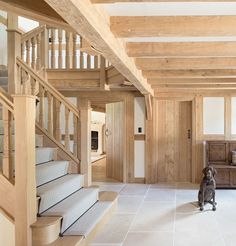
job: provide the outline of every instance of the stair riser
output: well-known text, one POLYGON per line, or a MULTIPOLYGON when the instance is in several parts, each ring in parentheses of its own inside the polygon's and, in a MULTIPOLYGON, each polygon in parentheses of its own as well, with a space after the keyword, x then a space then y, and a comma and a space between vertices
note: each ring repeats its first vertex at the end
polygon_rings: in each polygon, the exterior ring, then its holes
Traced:
POLYGON ((36 149, 36 165, 43 163, 50 162, 48 161, 56 160, 57 153, 57 149, 53 148, 38 148, 40 149, 36 149))
POLYGON ((75 213, 71 213, 65 218, 63 218, 62 226, 61 229, 61 233, 62 233, 68 228, 81 216, 92 206, 98 201, 98 193, 96 194, 90 194, 90 195, 87 200, 87 201, 79 203, 79 204, 74 212, 75 213))
POLYGON ((32 239, 33 245, 37 246, 42 245, 46 245, 51 243, 58 239, 60 233, 61 221, 62 220, 57 220, 55 223, 47 225, 40 227, 32 227, 32 239))
POLYGON ((60 177, 67 174, 69 164, 67 161, 54 165, 49 165, 45 164, 39 165, 36 166, 36 185, 38 186, 43 184, 60 177))
MULTIPOLYGON (((43 145, 43 136, 37 135, 36 136, 35 140, 36 144, 36 147, 42 147, 43 145)), ((4 152, 3 151, 4 145, 4 136, 2 135, 0 135, 0 153, 4 152)), ((12 148, 10 149, 15 150, 15 144, 14 146, 15 139, 13 134, 11 141, 12 141, 12 146, 11 144, 12 148)))
POLYGON ((45 191, 44 187, 43 186, 38 188, 37 190, 37 194, 41 197, 39 209, 39 214, 46 210, 54 205, 67 197, 81 188, 82 188, 83 184, 83 176, 81 175, 68 175, 55 181, 53 182, 58 184, 49 190, 45 191), (66 177, 66 182, 60 184, 60 181, 65 179, 66 177), (68 180, 69 177, 72 177, 72 180, 68 180))
POLYGON ((82 190, 74 194, 70 197, 44 213, 43 212, 43 216, 62 216, 63 218, 62 222, 61 233, 62 233, 68 228, 81 216, 91 207, 98 201, 98 189, 82 189, 82 190))

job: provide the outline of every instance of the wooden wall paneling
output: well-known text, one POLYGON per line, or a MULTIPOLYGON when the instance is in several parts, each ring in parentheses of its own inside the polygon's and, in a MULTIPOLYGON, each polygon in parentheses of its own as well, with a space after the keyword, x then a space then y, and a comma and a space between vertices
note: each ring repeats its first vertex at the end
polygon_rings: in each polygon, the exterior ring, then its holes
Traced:
POLYGON ((203 97, 201 96, 197 96, 195 99, 195 125, 195 137, 194 135, 195 140, 193 144, 194 146, 193 150, 195 151, 194 155, 193 164, 194 162, 193 166, 194 170, 191 172, 194 173, 193 182, 197 183, 200 182, 202 175, 202 170, 204 166, 203 147, 203 97))
POLYGON ((191 106, 191 102, 182 102, 171 100, 158 100, 158 112, 156 116, 158 124, 154 124, 158 131, 153 135, 156 135, 157 149, 157 156, 155 156, 155 160, 157 163, 157 182, 169 182, 180 181, 182 182, 191 181, 191 149, 192 145, 191 143, 191 139, 188 139, 188 128, 191 136, 191 127, 192 117, 191 113, 192 109, 191 106))
POLYGON ((124 103, 122 102, 118 102, 114 103, 110 103, 106 105, 106 122, 107 142, 106 140, 107 146, 107 176, 108 178, 112 178, 122 182, 123 180, 123 157, 124 153, 123 148, 124 145, 123 140, 124 134, 123 136, 124 130, 124 103))
POLYGON ((191 141, 192 129, 192 102, 190 101, 188 102, 180 102, 179 105, 179 134, 177 132, 177 136, 179 135, 178 139, 177 143, 179 147, 180 147, 178 151, 179 155, 177 158, 178 162, 177 180, 183 182, 191 182, 191 169, 192 165, 191 161, 192 157, 192 145, 191 141))
POLYGON ((126 125, 125 129, 125 133, 124 150, 125 154, 124 165, 126 169, 126 175, 124 175, 124 182, 135 182, 139 183, 144 181, 134 177, 134 96, 130 95, 126 97, 125 104, 125 125, 126 125))

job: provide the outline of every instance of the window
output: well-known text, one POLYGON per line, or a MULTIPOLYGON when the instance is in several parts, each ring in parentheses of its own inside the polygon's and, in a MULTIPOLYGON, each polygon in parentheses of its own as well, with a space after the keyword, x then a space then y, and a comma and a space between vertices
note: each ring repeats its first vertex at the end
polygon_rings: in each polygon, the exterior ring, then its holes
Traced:
POLYGON ((224 134, 224 97, 204 97, 203 100, 203 134, 207 135, 210 134, 224 134))

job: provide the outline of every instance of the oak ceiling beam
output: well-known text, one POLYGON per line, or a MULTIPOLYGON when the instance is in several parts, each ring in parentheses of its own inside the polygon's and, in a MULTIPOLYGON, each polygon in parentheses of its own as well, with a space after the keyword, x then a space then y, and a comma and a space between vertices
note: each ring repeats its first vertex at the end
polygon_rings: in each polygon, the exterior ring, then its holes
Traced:
POLYGON ((218 36, 231 36, 236 35, 236 16, 112 16, 110 19, 112 32, 118 37, 181 37, 186 36, 191 37, 218 36))
MULTIPOLYGON (((143 2, 181 2, 179 1, 184 2, 201 2, 204 0, 91 0, 92 3, 100 4, 111 3, 126 3, 143 2)), ((206 0, 203 2, 235 2, 235 0, 206 0)))
POLYGON ((7 12, 11 12, 24 17, 52 25, 56 27, 62 27, 66 29, 68 28, 68 24, 48 5, 42 0, 33 1, 29 0, 0 0, 0 9, 5 11, 7 12))
POLYGON ((212 90, 217 89, 226 89, 231 90, 236 89, 236 85, 234 84, 223 84, 225 85, 217 84, 213 84, 215 85, 209 84, 176 84, 172 85, 165 84, 161 85, 154 85, 152 86, 154 90, 160 88, 180 89, 208 89, 212 90))
POLYGON ((138 90, 144 94, 153 93, 152 89, 143 76, 141 71, 139 71, 136 67, 133 59, 128 56, 125 50, 125 44, 122 40, 116 39, 110 30, 109 24, 106 19, 89 0, 59 0, 44 0, 61 16, 66 20, 68 24, 91 44, 97 51, 102 53, 106 59, 108 59, 116 69, 126 77, 138 90))
POLYGON ((236 87, 236 77, 234 78, 188 78, 180 78, 164 79, 166 78, 160 79, 149 79, 148 82, 153 86, 166 85, 164 84, 173 85, 181 85, 179 84, 190 85, 205 84, 212 85, 219 84, 223 85, 228 84, 235 85, 236 87))
POLYGON ((172 69, 174 70, 180 69, 178 70, 194 69, 236 69, 236 57, 224 58, 226 57, 215 57, 213 58, 136 58, 136 64, 139 69, 146 70, 156 70, 154 69, 163 70, 172 69))
POLYGON ((236 56, 236 42, 131 42, 126 44, 126 48, 127 52, 130 57, 143 57, 147 56, 156 57, 183 57, 187 56, 198 57, 221 57, 219 56, 225 57, 236 56))
POLYGON ((157 79, 166 78, 164 79, 173 78, 236 78, 236 69, 205 69, 201 70, 145 70, 144 69, 143 74, 146 78, 153 79, 157 79))

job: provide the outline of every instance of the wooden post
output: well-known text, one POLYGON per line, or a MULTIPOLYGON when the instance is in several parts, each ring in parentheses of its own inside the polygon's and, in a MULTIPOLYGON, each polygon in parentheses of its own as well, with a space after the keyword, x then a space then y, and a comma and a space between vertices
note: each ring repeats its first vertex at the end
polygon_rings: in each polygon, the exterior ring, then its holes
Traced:
POLYGON ((41 34, 41 57, 40 55, 41 59, 41 66, 39 67, 44 67, 44 78, 46 78, 46 69, 48 68, 49 54, 48 45, 49 41, 48 36, 48 30, 45 25, 44 31, 41 34))
POLYGON ((35 97, 28 95, 14 95, 14 105, 15 127, 15 158, 16 162, 15 167, 15 194, 16 198, 15 209, 15 238, 16 246, 20 246, 24 245, 31 246, 32 244, 32 237, 31 226, 36 220, 37 207, 36 204, 36 188, 35 165, 35 97))
POLYGON ((84 174, 84 180, 85 186, 90 186, 91 184, 91 108, 90 101, 86 99, 78 99, 78 104, 80 112, 80 140, 79 138, 80 144, 80 158, 81 162, 80 167, 81 174, 84 174))
POLYGON ((106 69, 105 65, 106 61, 104 57, 102 56, 100 56, 100 88, 105 90, 109 90, 110 89, 108 83, 107 85, 106 74, 106 69))
POLYGON ((17 77, 16 58, 17 56, 21 57, 21 33, 18 29, 18 16, 11 13, 9 13, 8 16, 8 26, 7 30, 8 50, 8 89, 9 93, 12 94, 16 93, 17 84, 17 77))

